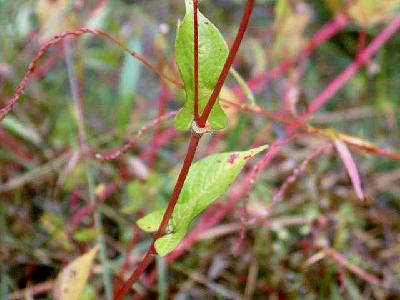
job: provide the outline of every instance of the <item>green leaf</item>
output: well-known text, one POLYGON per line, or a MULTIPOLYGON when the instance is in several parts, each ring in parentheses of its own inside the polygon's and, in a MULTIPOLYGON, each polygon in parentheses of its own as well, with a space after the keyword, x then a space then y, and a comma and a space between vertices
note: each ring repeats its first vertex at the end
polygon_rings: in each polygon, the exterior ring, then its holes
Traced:
POLYGON ((151 213, 142 218, 137 221, 137 225, 144 231, 149 232, 156 232, 158 229, 161 223, 163 216, 165 212, 165 209, 161 210, 158 210, 151 213))
POLYGON ((3 120, 2 125, 12 132, 30 142, 38 146, 41 146, 42 142, 42 140, 40 136, 34 128, 30 127, 28 127, 22 123, 16 118, 12 116, 9 116, 3 120))
MULTIPOLYGON (((158 254, 162 256, 166 255, 174 250, 184 238, 189 228, 192 221, 210 205, 222 195, 234 181, 250 158, 267 148, 267 146, 263 146, 246 151, 222 153, 209 156, 195 163, 190 169, 170 222, 170 232, 157 240, 155 246, 158 254)), ((140 227, 147 231, 156 231, 161 222, 163 216, 164 210, 160 210, 152 213, 137 221, 140 227)))
MULTIPOLYGON (((130 115, 132 111, 134 103, 137 85, 140 77, 140 73, 141 65, 139 61, 135 59, 133 59, 131 55, 125 54, 123 61, 123 64, 120 76, 119 87, 119 96, 120 100, 118 116, 119 127, 123 133, 128 123, 129 123, 130 115)), ((129 42, 128 47, 138 53, 142 53, 142 47, 140 41, 137 39, 133 39, 129 42)))
MULTIPOLYGON (((209 20, 200 13, 198 14, 199 28, 199 112, 202 113, 217 82, 229 52, 226 42, 218 30, 209 20)), ((186 15, 178 29, 176 44, 176 59, 185 88, 186 100, 184 107, 177 116, 175 121, 175 125, 178 130, 188 130, 191 126, 193 120, 194 110, 194 92, 195 88, 194 81, 194 17, 193 10, 191 5, 192 1, 186 1, 187 9, 186 15)), ((212 110, 208 121, 214 130, 221 129, 227 126, 227 117, 218 100, 212 110)))
POLYGON ((232 69, 231 67, 230 72, 235 79, 238 83, 243 91, 250 104, 251 105, 256 106, 257 104, 253 93, 247 83, 237 71, 233 68, 232 69))
POLYGON ((185 0, 186 13, 187 12, 189 12, 193 10, 193 0, 185 0))
POLYGON ((167 255, 177 248, 181 242, 184 238, 188 229, 189 228, 182 228, 173 233, 164 235, 164 236, 158 239, 155 243, 155 248, 157 252, 160 256, 165 256, 167 255))

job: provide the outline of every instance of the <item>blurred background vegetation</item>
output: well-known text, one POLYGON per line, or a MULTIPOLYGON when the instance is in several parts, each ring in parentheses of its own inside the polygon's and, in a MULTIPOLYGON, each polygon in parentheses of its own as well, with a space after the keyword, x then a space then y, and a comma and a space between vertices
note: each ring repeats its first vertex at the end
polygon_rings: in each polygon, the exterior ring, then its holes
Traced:
MULTIPOLYGON (((67 40, 52 48, 37 67, 20 102, 0 126, 0 299, 52 299, 53 281, 65 264, 99 243, 102 247, 82 299, 105 299, 125 263, 122 278, 127 277, 151 242, 151 236, 137 232, 134 221, 145 213, 166 205, 185 151, 188 135, 175 132, 171 120, 144 135, 130 151, 114 161, 104 163, 85 157, 80 138, 95 152, 105 153, 118 148, 142 127, 163 113, 181 108, 183 97, 182 93, 111 43, 96 36, 86 35, 80 38, 67 40)), ((358 199, 345 168, 336 152, 331 149, 312 161, 268 216, 263 215, 279 188, 312 151, 329 142, 325 137, 307 135, 288 143, 254 182, 253 190, 247 200, 246 234, 238 255, 234 250, 239 242, 242 212, 241 204, 219 224, 202 233, 201 240, 169 267, 163 258, 150 268, 159 271, 154 283, 147 277, 134 287, 143 299, 400 299, 400 163, 389 159, 353 151, 368 200, 363 202, 358 199)), ((341 0, 316 1, 258 0, 248 33, 235 64, 237 71, 247 80, 258 76, 299 55, 317 31, 343 13, 350 21, 348 26, 276 79, 262 83, 263 87, 255 95, 257 105, 277 114, 290 117, 302 113, 335 77, 354 61, 357 55, 398 13, 399 1, 341 0)), ((102 29, 173 77, 179 78, 174 59, 174 44, 177 21, 185 14, 183 0, 104 0, 100 1, 68 0, 0 0, 0 100, 1 108, 12 97, 30 63, 44 43, 58 33, 83 27, 102 29)), ((359 137, 394 152, 400 152, 400 34, 396 34, 360 72, 310 121, 311 125, 359 137)), ((270 143, 288 137, 285 124, 248 112, 232 111, 228 129, 210 136, 202 143, 198 158, 214 152, 249 149, 254 143, 270 143)), ((245 0, 202 0, 200 9, 221 31, 230 45, 234 39, 245 0)), ((233 77, 227 81, 224 96, 235 102, 240 101, 232 88, 237 84, 233 77)), ((236 183, 213 210, 218 209, 241 185, 236 183)))

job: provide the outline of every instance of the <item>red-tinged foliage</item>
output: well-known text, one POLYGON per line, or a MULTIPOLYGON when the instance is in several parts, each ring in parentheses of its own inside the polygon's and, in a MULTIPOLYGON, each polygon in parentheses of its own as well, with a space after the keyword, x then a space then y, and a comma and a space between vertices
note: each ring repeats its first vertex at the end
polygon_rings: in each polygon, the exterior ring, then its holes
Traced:
POLYGON ((353 158, 351 153, 347 147, 346 144, 339 140, 335 140, 334 142, 336 149, 337 150, 342 161, 345 166, 350 177, 355 191, 357 195, 360 200, 365 200, 365 195, 362 186, 361 180, 357 166, 353 158))
MULTIPOLYGON (((246 233, 249 223, 247 219, 247 205, 256 180, 271 163, 283 153, 284 147, 295 139, 308 137, 329 139, 329 143, 333 142, 348 173, 355 191, 359 199, 364 200, 365 196, 358 168, 349 149, 361 151, 395 160, 400 160, 400 155, 380 148, 366 141, 344 134, 314 127, 306 123, 341 89, 359 72, 362 67, 370 63, 373 57, 394 35, 400 28, 400 17, 396 17, 368 46, 366 31, 360 32, 357 53, 354 61, 325 88, 321 94, 312 101, 307 111, 297 119, 294 114, 287 116, 288 102, 282 101, 281 113, 273 113, 262 107, 236 103, 228 99, 220 99, 224 105, 246 112, 256 114, 281 123, 284 127, 282 140, 275 141, 262 159, 251 168, 227 202, 214 204, 201 218, 196 228, 187 236, 183 242, 166 260, 170 264, 192 247, 206 231, 217 225, 236 209, 237 205, 242 201, 242 210, 240 214, 240 226, 239 239, 233 250, 234 254, 240 254, 246 238, 246 233)), ((37 80, 43 77, 64 53, 61 46, 59 52, 39 66, 39 62, 50 48, 69 38, 89 34, 101 36, 132 56, 161 77, 161 89, 158 99, 158 117, 144 126, 120 148, 108 154, 95 154, 92 149, 89 153, 103 163, 117 159, 130 150, 150 129, 154 129, 152 140, 140 156, 153 169, 156 165, 157 153, 174 137, 178 135, 174 128, 166 129, 162 124, 176 115, 177 111, 168 112, 168 103, 174 96, 168 83, 179 89, 183 88, 182 82, 169 74, 174 72, 152 64, 142 56, 130 50, 103 30, 82 28, 77 30, 65 32, 55 37, 43 46, 28 68, 14 96, 0 111, 0 122, 8 115, 25 91, 28 81, 32 76, 37 80)), ((165 214, 159 228, 153 237, 153 242, 142 260, 126 282, 122 282, 129 269, 128 255, 124 260, 114 287, 114 299, 122 299, 148 268, 156 255, 154 244, 155 240, 164 235, 190 168, 196 154, 202 135, 194 130, 191 135, 186 155, 165 214)), ((195 86, 194 119, 199 128, 204 128, 207 124, 207 119, 219 95, 241 45, 256 1, 248 0, 244 12, 237 34, 217 84, 202 114, 198 112, 199 83, 199 74, 198 7, 198 0, 194 0, 194 69, 195 86)), ((249 88, 255 93, 262 91, 273 80, 279 79, 294 68, 297 63, 311 56, 317 48, 341 32, 350 22, 349 16, 339 13, 334 19, 318 31, 296 58, 288 60, 281 65, 248 81, 249 88)), ((281 202, 290 187, 296 183, 305 172, 310 163, 332 148, 333 144, 328 144, 309 153, 305 158, 281 184, 273 196, 266 215, 268 218, 274 206, 281 202)), ((98 207, 119 188, 115 182, 106 192, 96 198, 96 202, 77 209, 80 201, 79 188, 72 193, 70 210, 73 214, 69 222, 69 228, 76 229, 85 218, 97 211, 98 207)), ((345 269, 367 283, 382 287, 381 281, 376 277, 355 266, 338 252, 327 247, 320 247, 321 254, 315 260, 327 255, 340 266, 340 282, 345 283, 346 278, 345 269)), ((16 147, 15 154, 21 158, 30 161, 32 157, 26 149, 0 128, 1 144, 10 149, 16 147)), ((134 227, 134 234, 127 250, 128 254, 136 247, 141 238, 138 228, 134 227)), ((214 151, 227 136, 221 133, 211 144, 207 151, 214 151)), ((151 285, 157 278, 156 270, 152 270, 146 281, 147 285, 151 285)), ((245 97, 240 86, 232 88, 243 101, 245 97)), ((240 276, 239 282, 248 285, 250 280, 240 276)), ((234 153, 228 161, 233 164, 237 158, 234 153)), ((265 285, 269 291, 275 288, 265 285)), ((102 1, 97 8, 103 5, 107 1, 102 1)), ((298 72, 298 85, 301 77, 298 72)), ((297 103, 291 103, 295 109, 297 103)), ((83 114, 80 121, 83 122, 83 114)))

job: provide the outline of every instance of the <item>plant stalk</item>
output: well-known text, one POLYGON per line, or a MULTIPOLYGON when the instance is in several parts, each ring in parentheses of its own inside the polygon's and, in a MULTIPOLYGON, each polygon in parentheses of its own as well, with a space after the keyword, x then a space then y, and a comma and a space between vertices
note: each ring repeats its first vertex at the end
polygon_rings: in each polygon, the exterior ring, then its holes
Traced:
MULTIPOLYGON (((116 291, 114 295, 114 300, 119 300, 126 295, 131 287, 139 278, 154 259, 154 258, 157 253, 155 249, 155 241, 165 234, 169 221, 171 218, 191 165, 197 150, 198 145, 202 135, 192 130, 190 141, 187 153, 170 201, 159 228, 154 236, 153 242, 140 264, 120 290, 116 291)), ((228 75, 248 26, 249 22, 254 6, 255 0, 247 0, 244 14, 242 18, 240 26, 233 45, 229 52, 228 57, 224 65, 222 72, 204 111, 196 124, 199 127, 204 128, 211 111, 216 102, 217 98, 228 75)), ((194 2, 195 11, 197 11, 195 2, 198 4, 198 0, 194 2)), ((198 91, 198 81, 195 87, 198 91)), ((198 61, 198 56, 196 60, 198 61)))
POLYGON ((149 249, 141 262, 134 272, 133 272, 128 280, 123 285, 120 290, 116 291, 114 295, 114 299, 117 300, 121 299, 126 295, 133 284, 138 280, 141 275, 146 269, 154 259, 157 254, 156 250, 154 245, 156 240, 164 235, 166 231, 170 219, 171 219, 175 206, 177 202, 193 160, 196 153, 199 142, 202 136, 194 132, 192 132, 186 156, 171 198, 169 202, 168 206, 158 230, 155 234, 153 241, 149 249))

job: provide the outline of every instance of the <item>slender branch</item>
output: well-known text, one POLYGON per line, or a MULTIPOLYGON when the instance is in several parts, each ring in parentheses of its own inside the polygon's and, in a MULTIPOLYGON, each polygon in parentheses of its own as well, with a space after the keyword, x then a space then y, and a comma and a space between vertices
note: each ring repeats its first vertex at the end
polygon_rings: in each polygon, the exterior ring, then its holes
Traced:
MULTIPOLYGON (((254 180, 269 164, 272 160, 280 151, 283 146, 296 136, 292 136, 291 138, 273 143, 269 148, 263 158, 253 167, 249 173, 243 180, 239 189, 230 198, 224 205, 222 209, 215 210, 212 215, 208 217, 206 221, 201 221, 197 228, 190 233, 176 250, 172 254, 168 256, 168 263, 171 263, 186 252, 200 237, 201 233, 219 223, 226 215, 232 211, 232 210, 248 191, 252 189, 254 180)), ((206 220, 205 215, 202 220, 206 220)))
MULTIPOLYGON (((246 190, 251 187, 250 183, 259 169, 263 169, 279 152, 282 145, 274 144, 269 149, 266 156, 254 170, 254 174, 250 173, 244 183, 238 194, 235 194, 228 203, 225 210, 218 211, 208 219, 207 224, 202 224, 187 236, 181 245, 168 258, 168 264, 170 264, 179 257, 193 245, 203 231, 217 224, 235 203, 240 200, 246 190)), ((345 27, 349 21, 343 16, 339 16, 334 23, 330 23, 323 28, 314 38, 313 46, 305 50, 299 57, 306 57, 318 46, 331 38, 345 27)), ((307 129, 305 124, 298 120, 287 119, 278 115, 273 114, 258 107, 250 106, 243 104, 237 104, 226 99, 222 99, 223 103, 233 107, 247 111, 254 112, 290 125, 290 133, 294 133, 300 128, 307 129)), ((383 150, 367 143, 360 144, 361 140, 355 140, 345 135, 339 134, 341 139, 347 144, 353 147, 368 151, 368 152, 390 158, 399 161, 400 155, 383 150)), ((247 83, 252 87, 252 91, 258 91, 261 87, 268 79, 275 78, 285 72, 296 61, 291 61, 289 65, 282 65, 266 75, 264 73, 262 77, 251 80, 247 83)), ((375 48, 388 40, 388 35, 394 35, 393 28, 400 26, 396 19, 371 43, 369 47, 359 54, 366 56, 365 52, 373 46, 374 54, 378 49, 375 48)), ((306 120, 323 106, 319 104, 312 112, 306 113, 302 120, 306 120)), ((331 95, 323 100, 326 102, 331 100, 331 95)), ((149 279, 154 280, 153 272, 149 279)), ((323 131, 313 132, 323 134, 323 131)), ((335 81, 343 75, 341 74, 335 81)), ((321 99, 322 94, 317 99, 321 99)), ((240 87, 234 89, 236 90, 240 87)))
MULTIPOLYGON (((241 198, 245 190, 251 188, 251 182, 258 173, 266 167, 279 152, 284 143, 274 143, 269 149, 267 153, 260 163, 255 166, 250 174, 245 179, 242 187, 237 194, 233 195, 227 204, 224 210, 218 211, 208 219, 207 224, 201 224, 196 230, 189 234, 179 248, 168 257, 168 264, 172 263, 176 258, 180 256, 195 242, 202 231, 213 226, 219 222, 241 198)), ((304 52, 301 56, 308 56, 312 50, 330 38, 345 27, 348 23, 348 19, 342 16, 333 24, 330 24, 323 29, 318 37, 318 42, 304 52)), ((287 70, 288 66, 282 65, 282 68, 277 69, 276 72, 272 72, 271 77, 277 76, 287 70)), ((291 125, 290 132, 293 135, 299 128, 298 124, 294 125, 291 125)), ((279 120, 285 123, 292 123, 292 120, 279 120)), ((254 84, 258 82, 258 79, 254 80, 254 84)), ((151 276, 151 280, 154 280, 155 276, 151 276)), ((316 112, 313 111, 309 114, 311 115, 316 112)), ((291 66, 294 62, 290 62, 291 66)), ((320 108, 319 106, 316 110, 320 108)))
MULTIPOLYGON (((305 49, 299 53, 297 57, 288 60, 278 66, 267 72, 262 73, 256 77, 247 81, 247 83, 253 93, 259 92, 266 87, 271 80, 274 80, 288 72, 297 62, 307 59, 314 51, 316 49, 331 39, 340 32, 347 26, 350 21, 348 17, 342 14, 338 14, 334 20, 330 22, 325 25, 313 36, 305 49)), ((243 96, 240 90, 240 86, 239 85, 231 89, 242 98, 243 96)))
POLYGON ((96 153, 95 156, 96 159, 102 161, 102 162, 115 160, 128 151, 131 147, 135 145, 138 140, 150 129, 156 127, 163 122, 176 116, 177 112, 178 111, 172 111, 168 113, 163 115, 162 115, 156 119, 149 123, 143 126, 136 135, 127 141, 121 148, 116 150, 112 153, 107 155, 103 155, 99 153, 96 153))
POLYGON ((199 119, 199 40, 198 13, 198 0, 194 0, 193 2, 194 12, 194 79, 195 89, 194 110, 194 119, 197 123, 199 119))
POLYGON ((359 278, 363 280, 372 285, 378 286, 382 286, 382 282, 374 275, 368 273, 352 263, 344 256, 340 253, 328 247, 321 245, 317 245, 317 247, 322 249, 322 251, 330 257, 336 262, 340 265, 344 267, 359 278))
POLYGON ((158 74, 162 78, 178 86, 179 87, 183 87, 182 83, 168 76, 161 71, 155 66, 150 63, 143 57, 132 51, 107 33, 101 30, 85 28, 81 28, 73 31, 67 31, 60 34, 51 39, 45 44, 41 48, 36 56, 29 65, 29 66, 23 78, 14 95, 3 108, 0 109, 0 122, 2 121, 17 103, 19 99, 24 93, 27 86, 28 81, 35 71, 37 65, 43 56, 54 46, 58 44, 68 37, 78 37, 85 34, 92 34, 104 37, 105 38, 114 44, 119 48, 129 53, 133 57, 138 60, 151 70, 158 74))
POLYGON ((233 63, 238 51, 245 33, 248 27, 249 21, 254 8, 255 0, 247 0, 247 2, 240 26, 234 42, 229 52, 228 57, 225 63, 217 83, 212 93, 204 110, 197 123, 198 127, 205 127, 208 118, 214 105, 216 102, 225 81, 229 73, 229 71, 233 63))
POLYGON ((364 51, 360 52, 358 56, 353 63, 344 70, 336 79, 332 81, 329 85, 318 97, 313 100, 311 104, 308 112, 303 116, 303 120, 308 119, 331 99, 353 76, 359 71, 361 67, 369 61, 381 48, 400 28, 400 17, 396 17, 369 45, 364 51))
POLYGON ((293 185, 306 170, 309 164, 314 160, 324 153, 332 148, 334 146, 331 144, 327 144, 313 151, 303 160, 299 166, 294 169, 292 173, 284 182, 280 187, 273 197, 272 200, 267 209, 268 212, 271 212, 273 207, 277 205, 283 198, 285 194, 291 185, 293 185))
POLYGON ((140 264, 120 289, 114 295, 114 299, 118 300, 123 298, 127 293, 133 284, 138 280, 140 276, 154 259, 157 254, 156 250, 154 245, 156 240, 165 234, 168 224, 180 195, 182 189, 188 173, 194 158, 201 137, 202 136, 198 134, 193 132, 192 133, 186 156, 181 170, 172 195, 162 221, 155 235, 152 243, 148 251, 143 259, 140 264))
MULTIPOLYGON (((151 246, 140 264, 120 290, 114 294, 114 299, 119 300, 126 295, 131 287, 139 278, 153 260, 157 253, 154 246, 156 240, 165 234, 169 221, 171 218, 191 165, 197 150, 198 145, 202 135, 192 130, 191 138, 184 162, 172 195, 162 221, 155 235, 151 246)), ((227 60, 221 73, 218 82, 202 115, 196 125, 202 128, 205 127, 206 122, 229 72, 241 43, 245 32, 248 26, 250 17, 254 7, 255 0, 248 0, 242 20, 234 43, 229 53, 227 60)))

